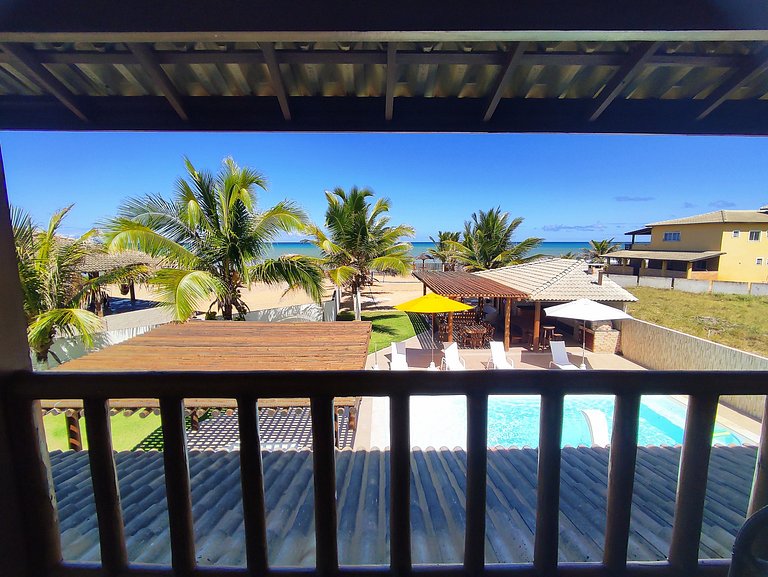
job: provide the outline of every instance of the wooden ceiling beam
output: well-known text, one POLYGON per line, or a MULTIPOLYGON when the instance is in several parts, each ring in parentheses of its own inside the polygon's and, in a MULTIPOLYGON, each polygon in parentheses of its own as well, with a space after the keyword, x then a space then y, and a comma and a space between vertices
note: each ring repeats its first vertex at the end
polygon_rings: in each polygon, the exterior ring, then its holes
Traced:
POLYGON ((530 41, 533 31, 540 41, 662 40, 683 41, 708 40, 768 40, 768 4, 759 0, 676 0, 672 6, 668 0, 582 0, 578 2, 543 2, 539 0, 459 0, 448 4, 440 0, 422 0, 415 10, 412 0, 364 1, 350 4, 348 0, 295 0, 289 3, 260 0, 235 3, 237 9, 213 10, 210 0, 69 0, 27 0, 4 3, 0 25, 0 42, 140 42, 169 41, 175 42, 350 41, 392 42, 417 41, 530 41))
POLYGON ((191 120, 182 121, 162 96, 121 97, 111 96, 91 97, 87 101, 91 122, 86 125, 49 96, 0 96, 0 130, 43 130, 270 131, 283 130, 313 132, 439 132, 575 133, 707 134, 712 135, 768 135, 768 100, 728 100, 722 106, 722 114, 711 115, 706 122, 696 122, 696 116, 702 110, 700 101, 667 99, 618 99, 611 105, 611 114, 604 114, 593 123, 588 120, 594 108, 594 100, 569 98, 557 99, 509 98, 495 112, 492 123, 483 122, 484 98, 401 98, 398 102, 398 114, 389 122, 384 117, 384 95, 369 98, 312 96, 291 99, 292 122, 286 123, 272 96, 212 97, 187 99, 191 120))
POLYGON ((597 105, 590 118, 591 123, 597 120, 600 116, 621 93, 632 80, 638 75, 661 46, 662 42, 654 42, 649 44, 635 48, 630 54, 626 61, 620 68, 610 79, 604 87, 597 98, 597 105))
MULTIPOLYGON (((387 53, 380 50, 333 51, 329 50, 300 50, 290 49, 277 52, 278 63, 299 65, 322 64, 340 65, 345 64, 376 65, 387 65, 387 53)), ((399 65, 433 65, 502 66, 506 60, 506 53, 499 51, 443 51, 435 52, 397 51, 397 61, 399 65)), ((265 64, 264 54, 259 51, 224 51, 196 50, 187 52, 162 51, 153 53, 157 64, 265 64)), ((626 55, 618 52, 597 52, 587 53, 565 52, 526 52, 521 56, 520 65, 563 66, 620 66, 626 62, 626 55)), ((139 64, 132 52, 105 52, 87 51, 65 52, 50 50, 39 50, 34 52, 34 56, 41 64, 128 65, 139 64)), ((652 65, 676 67, 705 67, 732 68, 742 66, 750 57, 730 54, 654 54, 647 62, 652 65)), ((11 64, 11 57, 0 53, 0 63, 11 64)))
POLYGON ((72 94, 57 78, 35 59, 34 53, 22 46, 13 44, 0 44, 0 48, 9 60, 10 64, 30 80, 53 96, 83 122, 88 122, 88 118, 74 99, 72 94))
POLYGON ((704 102, 704 110, 697 116, 697 120, 702 120, 708 116, 715 110, 731 97, 732 94, 742 86, 749 83, 768 70, 768 47, 751 56, 749 60, 732 72, 730 76, 707 97, 704 102))
POLYGON ((189 116, 182 102, 181 96, 178 92, 170 79, 154 57, 153 52, 147 45, 138 43, 129 43, 127 46, 143 69, 147 73, 163 94, 166 99, 180 118, 185 121, 189 121, 189 116))
POLYGON ((504 87, 522 58, 526 46, 526 42, 519 42, 512 46, 507 54, 506 61, 496 78, 491 95, 485 110, 483 117, 483 122, 488 122, 492 117, 500 101, 504 87))
POLYGON ((387 47, 387 60, 385 104, 385 119, 388 121, 392 120, 393 116, 394 92, 398 74, 398 65, 396 59, 396 51, 397 53, 396 43, 389 43, 387 47))
POLYGON ((291 114, 279 64, 275 49, 273 43, 265 42, 260 43, 260 44, 270 75, 272 87, 279 104, 284 120, 288 121, 291 120, 291 114))

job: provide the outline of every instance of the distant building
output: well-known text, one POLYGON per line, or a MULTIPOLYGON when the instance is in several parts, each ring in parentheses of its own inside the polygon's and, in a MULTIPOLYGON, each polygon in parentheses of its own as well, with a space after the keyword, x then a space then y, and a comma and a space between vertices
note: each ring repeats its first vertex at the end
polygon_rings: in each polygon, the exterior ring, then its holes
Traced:
POLYGON ((610 254, 612 262, 607 271, 616 274, 629 274, 646 276, 751 282, 768 282, 768 205, 756 210, 723 210, 682 218, 648 224, 645 228, 627 232, 633 240, 623 249, 610 254), (634 238, 639 235, 651 235, 650 243, 636 244, 634 238))

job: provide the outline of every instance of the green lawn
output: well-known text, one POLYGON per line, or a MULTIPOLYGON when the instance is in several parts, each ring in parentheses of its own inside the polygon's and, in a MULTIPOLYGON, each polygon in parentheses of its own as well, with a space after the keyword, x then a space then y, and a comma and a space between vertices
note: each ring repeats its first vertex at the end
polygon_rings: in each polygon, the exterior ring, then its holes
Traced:
MULTIPOLYGON (((126 418, 121 412, 111 418, 111 424, 114 450, 119 451, 131 450, 146 437, 159 428, 161 424, 159 415, 150 414, 145 418, 140 418, 138 412, 126 418)), ((54 415, 44 415, 44 424, 49 451, 59 450, 68 451, 66 421, 64 414, 54 415)), ((86 431, 85 420, 81 417, 80 425, 84 450, 88 447, 86 431)))
MULTIPOLYGON (((391 342, 401 341, 416 335, 415 325, 420 331, 426 328, 423 319, 418 315, 414 315, 395 310, 387 311, 362 312, 362 320, 373 322, 372 336, 369 345, 369 353, 390 346, 391 342)), ((338 319, 344 321, 351 321, 354 317, 351 312, 343 312, 339 314, 338 319)))
POLYGON ((734 295, 696 294, 679 291, 637 287, 628 290, 640 300, 629 305, 628 312, 634 317, 742 350, 768 356, 768 298, 734 295))

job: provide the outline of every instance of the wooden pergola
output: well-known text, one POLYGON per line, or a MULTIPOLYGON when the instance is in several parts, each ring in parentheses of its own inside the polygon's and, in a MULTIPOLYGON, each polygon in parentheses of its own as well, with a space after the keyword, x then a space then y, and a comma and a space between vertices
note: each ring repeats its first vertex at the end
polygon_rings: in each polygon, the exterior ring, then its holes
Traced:
MULTIPOLYGON (((430 272, 426 271, 420 271, 412 273, 423 283, 423 295, 428 289, 437 294, 455 299, 468 298, 492 298, 498 304, 503 302, 504 308, 504 335, 503 339, 505 350, 509 350, 510 338, 510 318, 511 302, 525 300, 530 296, 527 294, 492 280, 480 277, 461 271, 430 272)), ((448 313, 448 341, 452 342, 453 313, 448 313)))
MULTIPOLYGON (((278 371, 361 370, 365 368, 372 326, 371 322, 325 323, 275 323, 193 321, 183 324, 167 324, 129 340, 62 364, 54 370, 71 372, 182 371, 246 371, 263 370, 278 371)), ((77 450, 82 446, 79 421, 84 405, 81 400, 48 400, 41 403, 44 413, 65 413, 70 448, 77 450)), ((237 406, 236 400, 229 398, 187 398, 184 403, 187 416, 191 417, 194 427, 198 419, 209 410, 231 414, 237 406)), ((110 400, 110 411, 112 415, 122 412, 127 416, 137 412, 141 417, 160 412, 159 398, 140 398, 128 400, 110 400)), ((259 400, 259 408, 309 407, 309 399, 271 398, 259 400)), ((334 397, 335 411, 350 410, 350 421, 354 422, 359 397, 334 397)), ((215 382, 210 387, 215 392, 215 382)))

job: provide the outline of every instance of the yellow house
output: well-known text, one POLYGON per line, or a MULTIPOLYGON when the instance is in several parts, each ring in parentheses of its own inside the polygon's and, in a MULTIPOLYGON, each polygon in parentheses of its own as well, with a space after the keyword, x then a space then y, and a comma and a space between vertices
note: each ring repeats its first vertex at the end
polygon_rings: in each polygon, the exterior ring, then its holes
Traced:
POLYGON ((649 276, 751 282, 768 282, 768 205, 756 210, 722 210, 683 218, 650 223, 645 228, 625 233, 632 236, 632 243, 626 249, 612 253, 611 258, 619 262, 609 267, 609 272, 649 276), (650 243, 635 244, 635 235, 651 235, 650 243))

